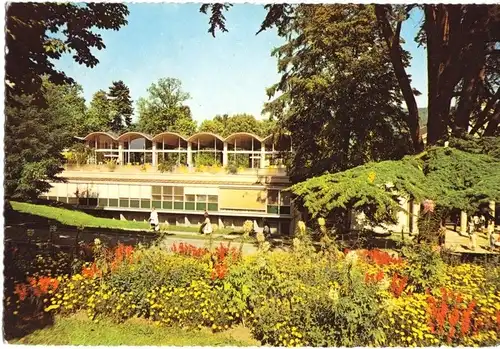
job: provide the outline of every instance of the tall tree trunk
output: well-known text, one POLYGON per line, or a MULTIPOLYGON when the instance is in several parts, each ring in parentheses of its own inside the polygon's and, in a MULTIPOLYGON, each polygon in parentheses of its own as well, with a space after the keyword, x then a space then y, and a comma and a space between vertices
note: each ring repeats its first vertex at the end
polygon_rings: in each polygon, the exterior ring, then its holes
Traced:
POLYGON ((497 104, 494 112, 483 135, 484 136, 494 136, 499 132, 500 118, 500 102, 497 104))
POLYGON ((392 65, 406 104, 408 109, 408 124, 411 134, 412 141, 415 152, 420 152, 423 148, 422 134, 420 134, 419 115, 418 108, 413 91, 411 87, 410 80, 404 66, 402 58, 402 50, 400 44, 400 34, 402 22, 398 21, 395 33, 393 30, 388 18, 388 5, 377 5, 375 7, 375 11, 378 22, 389 51, 392 65))
POLYGON ((475 124, 471 130, 470 133, 472 135, 476 134, 487 122, 491 120, 491 118, 490 111, 494 108, 495 104, 500 98, 500 88, 498 88, 496 92, 488 101, 484 109, 478 114, 477 119, 475 124))
POLYGON ((453 135, 456 137, 463 137, 467 135, 470 122, 470 117, 477 101, 478 92, 480 84, 483 82, 485 73, 485 54, 481 55, 480 49, 476 57, 476 66, 470 68, 467 72, 463 82, 462 90, 460 94, 459 101, 455 117, 455 121, 453 129, 453 135))
POLYGON ((427 141, 429 145, 434 145, 439 141, 447 138, 448 134, 448 127, 450 123, 450 112, 454 89, 461 79, 462 75, 462 68, 460 58, 460 54, 462 41, 461 22, 461 5, 424 5, 425 19, 424 27, 427 41, 428 81, 428 136, 427 141))

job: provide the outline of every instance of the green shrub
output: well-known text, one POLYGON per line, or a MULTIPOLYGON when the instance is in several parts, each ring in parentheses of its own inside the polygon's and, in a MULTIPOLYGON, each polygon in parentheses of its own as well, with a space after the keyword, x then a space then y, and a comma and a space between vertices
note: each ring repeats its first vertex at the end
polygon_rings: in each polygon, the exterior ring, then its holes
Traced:
POLYGON ((158 169, 161 173, 168 172, 172 172, 174 169, 176 165, 176 161, 173 159, 168 158, 166 159, 161 161, 158 165, 158 169))
POLYGON ((117 164, 116 160, 112 159, 106 161, 106 165, 111 172, 112 172, 116 169, 117 165, 117 164))
POLYGON ((205 152, 207 153, 198 153, 195 157, 195 165, 196 167, 205 166, 211 166, 215 165, 217 166, 221 166, 220 161, 214 157, 214 154, 210 152, 205 152))
MULTIPOLYGON (((292 345, 307 346, 354 346, 379 345, 383 340, 383 332, 380 327, 380 316, 382 308, 376 296, 377 287, 365 283, 361 272, 345 265, 336 277, 341 283, 342 287, 334 286, 338 283, 320 281, 313 276, 306 274, 304 269, 295 273, 278 273, 279 277, 273 280, 261 274, 262 281, 270 284, 268 293, 261 301, 256 303, 254 310, 256 320, 252 330, 255 336, 265 344, 276 346, 292 345), (275 281, 279 283, 277 288, 278 292, 273 292, 273 285, 275 281)), ((298 266, 298 262, 292 267, 288 266, 288 270, 298 266)))
POLYGON ((108 283, 122 292, 128 292, 133 291, 138 301, 142 303, 145 296, 148 292, 156 287, 186 287, 194 280, 209 280, 210 274, 210 269, 207 261, 201 262, 195 259, 170 253, 157 247, 149 247, 151 248, 137 250, 134 254, 135 263, 124 263, 109 276, 108 283))
POLYGON ((236 163, 234 162, 232 162, 228 164, 227 168, 227 172, 230 174, 237 174, 238 172, 238 167, 236 163))
POLYGON ((431 287, 439 285, 445 274, 445 264, 441 258, 440 254, 427 244, 416 244, 414 245, 407 246, 402 249, 403 258, 404 256, 407 260, 406 266, 403 271, 403 275, 408 277, 408 283, 410 288, 417 292, 422 292, 431 287))

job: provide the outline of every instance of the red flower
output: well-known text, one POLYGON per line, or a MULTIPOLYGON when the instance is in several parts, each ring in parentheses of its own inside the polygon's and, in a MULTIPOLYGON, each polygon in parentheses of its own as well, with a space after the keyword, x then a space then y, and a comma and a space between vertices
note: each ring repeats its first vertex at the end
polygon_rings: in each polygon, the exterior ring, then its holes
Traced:
POLYGON ((395 297, 400 297, 405 288, 407 284, 408 279, 405 275, 405 277, 400 277, 396 272, 391 280, 391 284, 390 288, 392 292, 395 297))

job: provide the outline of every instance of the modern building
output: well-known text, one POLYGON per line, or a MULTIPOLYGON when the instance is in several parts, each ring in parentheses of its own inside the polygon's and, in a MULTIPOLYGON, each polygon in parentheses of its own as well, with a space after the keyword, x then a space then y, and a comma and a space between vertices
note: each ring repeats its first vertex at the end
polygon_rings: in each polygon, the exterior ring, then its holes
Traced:
POLYGON ((147 220, 153 207, 158 211, 161 223, 167 222, 172 225, 197 225, 203 221, 205 211, 209 212, 212 222, 221 227, 241 227, 246 220, 252 220, 255 227, 262 228, 266 221, 273 231, 287 234, 293 229, 293 210, 289 193, 284 191, 290 184, 283 163, 284 154, 292 150, 290 137, 284 136, 277 140, 271 136, 263 138, 250 133, 236 133, 226 137, 210 133, 197 133, 188 138, 172 132, 164 132, 154 136, 136 132, 129 132, 119 135, 106 132, 93 132, 82 138, 78 138, 88 150, 87 162, 83 164, 68 162, 61 176, 67 179, 67 183, 50 183, 54 186, 43 196, 49 199, 98 211, 100 215, 129 220, 147 220))

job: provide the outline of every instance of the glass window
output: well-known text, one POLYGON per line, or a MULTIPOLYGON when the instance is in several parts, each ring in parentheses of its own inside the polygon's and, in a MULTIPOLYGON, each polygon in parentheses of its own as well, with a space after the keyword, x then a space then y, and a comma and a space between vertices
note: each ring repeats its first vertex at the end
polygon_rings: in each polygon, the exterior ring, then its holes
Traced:
POLYGON ((211 203, 218 203, 218 196, 216 195, 209 195, 208 198, 208 202, 211 203))
POLYGON ((174 187, 174 195, 181 195, 183 196, 184 194, 184 190, 183 189, 185 188, 181 187, 174 187))
POLYGON ((195 200, 195 195, 191 194, 186 194, 185 196, 185 200, 188 202, 194 202, 195 200))
POLYGON ((184 196, 182 195, 175 195, 174 197, 174 201, 179 202, 183 202, 184 200, 184 196))
POLYGON ((171 186, 164 186, 163 189, 163 195, 172 195, 173 189, 173 187, 171 186))
POLYGON ((288 192, 282 191, 280 194, 280 201, 281 201, 280 205, 283 206, 290 206, 290 193, 288 192))
POLYGON ((197 202, 206 202, 207 200, 207 195, 196 195, 196 198, 197 202))
POLYGON ((173 196, 171 195, 163 195, 163 201, 171 201, 173 200, 173 196))
POLYGON ((162 187, 160 186, 152 186, 152 194, 155 195, 161 195, 162 191, 162 187))
POLYGON ((268 205, 278 205, 278 195, 279 191, 277 190, 268 190, 268 193, 267 197, 268 201, 268 205))

